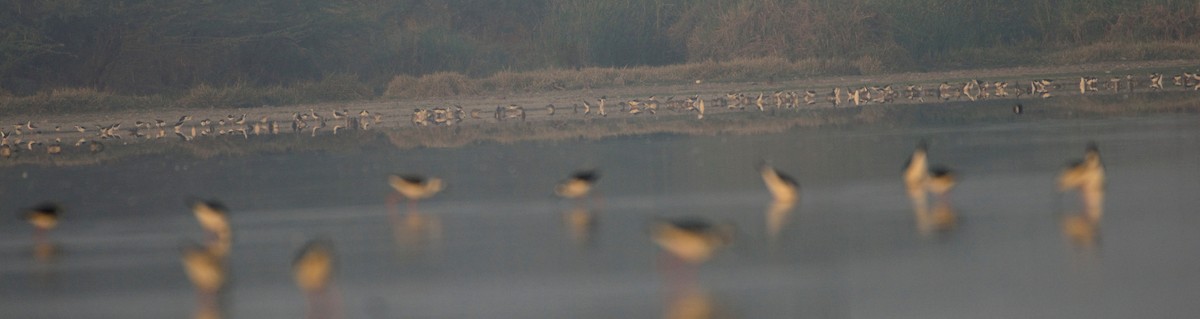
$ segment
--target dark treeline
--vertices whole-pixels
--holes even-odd
[[[83,87],[126,94],[182,94],[198,86],[265,86],[317,82],[332,76],[353,77],[378,91],[395,75],[419,75],[448,70],[480,78],[496,72],[556,68],[644,66],[763,57],[790,59],[868,59],[888,71],[1015,64],[1020,52],[1055,52],[1099,44],[1194,43],[1200,35],[1200,5],[1197,1],[1091,0],[538,0],[509,1],[473,0],[294,0],[231,1],[227,0],[135,0],[113,1],[55,0],[10,0],[0,6],[0,94],[26,95],[54,88]],[[1139,58],[1172,58],[1142,54]]]

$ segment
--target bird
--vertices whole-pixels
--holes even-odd
[[[922,189],[928,177],[927,148],[927,144],[924,140],[920,140],[915,149],[905,165],[903,172],[903,179],[908,190],[915,190]]]
[[[600,176],[597,170],[582,170],[574,173],[569,177],[558,184],[555,189],[555,194],[561,197],[569,199],[575,199],[587,196]]]
[[[201,293],[209,296],[214,295],[220,291],[224,285],[227,279],[223,258],[209,250],[208,248],[193,242],[190,242],[181,247],[181,252],[182,256],[181,260],[186,274],[197,290]]]
[[[189,199],[187,204],[192,210],[195,217],[202,228],[216,239],[226,240],[230,238],[231,232],[231,227],[228,214],[228,209],[221,203],[214,200]]]
[[[767,187],[776,202],[785,203],[794,203],[797,199],[799,186],[795,179],[782,172],[776,170],[772,167],[764,162],[759,162],[758,168]]]
[[[22,218],[35,227],[35,238],[41,239],[48,231],[56,228],[59,222],[59,215],[63,209],[58,205],[51,202],[44,202],[26,210]]]
[[[442,190],[444,186],[441,178],[429,178],[417,175],[408,175],[394,174],[389,176],[389,184],[395,191],[409,200],[410,208],[414,208],[417,200],[428,198],[436,194]]]
[[[54,142],[47,146],[47,153],[52,155],[56,155],[61,153],[62,151],[62,143],[61,138],[56,138]]]
[[[43,231],[52,229],[56,227],[59,221],[59,214],[61,211],[61,207],[54,203],[46,202],[33,207],[27,210],[23,218],[30,223],[36,228]]]
[[[934,194],[939,195],[944,195],[950,191],[956,184],[956,174],[952,170],[945,166],[939,165],[934,165],[929,170],[929,176],[927,182],[928,190]]]
[[[1066,191],[1077,190],[1083,203],[1085,217],[1090,221],[1098,224],[1103,214],[1103,205],[1105,193],[1105,169],[1101,161],[1098,148],[1094,142],[1089,142],[1085,151],[1085,156],[1083,160],[1072,162],[1059,176],[1058,185],[1059,191]]]
[[[1083,160],[1075,161],[1070,164],[1059,176],[1058,181],[1058,187],[1060,191],[1067,191],[1077,189],[1084,191],[1099,191],[1103,189],[1105,181],[1105,170],[1101,161],[1097,145],[1093,142],[1089,142],[1085,150],[1085,156]]]
[[[319,294],[327,290],[335,269],[334,261],[335,257],[332,245],[327,239],[315,239],[309,241],[300,249],[292,263],[292,269],[295,282],[301,290],[311,295]]]
[[[734,232],[732,225],[724,224],[720,225],[714,224],[705,219],[697,217],[682,217],[678,218],[659,220],[652,226],[651,233],[653,241],[664,250],[688,263],[697,264],[707,261],[719,249],[732,243]]]
[[[554,115],[556,110],[554,105],[553,104],[549,104],[545,106],[545,107],[548,116],[552,116]]]
[[[1016,103],[1018,104],[1015,104],[1012,110],[1014,114],[1018,114],[1018,115],[1023,113],[1023,105],[1020,103]]]

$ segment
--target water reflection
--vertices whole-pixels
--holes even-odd
[[[390,199],[387,203],[389,221],[391,225],[393,239],[397,246],[405,253],[422,254],[426,252],[439,250],[442,239],[443,229],[441,219],[436,216],[424,213],[414,208],[401,213],[395,200]]]
[[[666,292],[667,296],[666,301],[666,308],[663,314],[663,319],[698,319],[726,317],[718,314],[718,310],[712,296],[702,287],[697,283],[685,283],[678,287],[670,287]]]
[[[195,243],[187,243],[181,248],[182,262],[186,275],[196,289],[196,310],[194,314],[195,319],[222,318],[224,313],[222,299],[227,281],[226,254],[228,250],[228,243],[218,243],[203,246]]]
[[[307,301],[307,318],[319,319],[336,318],[342,318],[341,301],[340,295],[334,284],[335,258],[332,243],[326,239],[314,239],[305,244],[299,251],[292,265],[293,273],[296,284],[305,294]]]
[[[591,247],[594,243],[593,233],[597,227],[596,215],[583,205],[577,205],[572,208],[562,213],[563,223],[572,242],[581,247]]]
[[[777,241],[783,229],[788,223],[790,216],[793,212],[795,206],[795,202],[790,202],[772,201],[770,205],[766,208],[765,215],[765,224],[768,237],[772,242]]]

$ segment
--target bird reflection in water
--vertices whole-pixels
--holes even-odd
[[[1058,177],[1058,188],[1059,192],[1077,191],[1083,208],[1081,212],[1065,214],[1062,219],[1062,232],[1066,240],[1076,248],[1087,250],[1094,248],[1098,242],[1099,227],[1103,213],[1103,205],[1105,193],[1105,170],[1096,144],[1090,142],[1085,149],[1085,156],[1083,160],[1072,162]]]
[[[666,301],[666,308],[663,315],[663,319],[693,319],[716,318],[728,317],[718,313],[715,303],[711,295],[706,291],[697,283],[693,283],[684,285],[680,287],[669,287],[666,292],[667,296]]]
[[[783,228],[787,223],[795,205],[799,200],[799,187],[798,183],[795,179],[788,175],[775,169],[764,162],[760,162],[758,168],[765,184],[772,195],[773,199],[771,203],[767,208],[765,214],[765,221],[768,237],[772,241],[776,241]]]
[[[594,242],[594,233],[597,223],[595,214],[586,207],[580,205],[572,208],[562,213],[563,222],[571,241],[582,247],[591,247]]]
[[[718,312],[710,294],[702,288],[696,275],[697,267],[711,258],[718,250],[731,244],[733,239],[734,227],[728,224],[714,224],[704,219],[692,217],[657,221],[652,227],[652,240],[668,254],[660,258],[661,266],[659,270],[666,278],[666,292],[664,318],[676,319],[693,318],[714,318]]]
[[[333,277],[336,269],[335,258],[332,243],[325,239],[316,239],[308,242],[301,248],[293,262],[292,266],[294,278],[297,285],[306,295],[308,308],[307,318],[317,319],[342,318],[340,295],[335,287]]]
[[[181,248],[182,262],[186,275],[196,289],[197,308],[193,318],[202,319],[211,319],[222,318],[224,313],[221,299],[228,279],[225,258],[229,247],[221,247],[217,243],[206,246],[190,242],[184,244]]]
[[[581,170],[575,172],[566,179],[557,184],[554,191],[557,196],[574,201],[572,207],[562,213],[563,222],[569,236],[573,242],[582,247],[590,247],[593,242],[593,236],[597,223],[596,215],[585,200],[591,198],[595,201],[590,195],[601,174],[596,170]]]
[[[393,196],[388,198],[387,203],[389,221],[392,227],[393,238],[398,247],[406,252],[423,253],[431,249],[435,250],[440,245],[443,230],[441,220],[436,216],[424,213],[412,206],[407,212],[400,212],[397,198]]]
[[[926,141],[920,141],[910,157],[902,173],[902,178],[905,184],[907,194],[912,204],[917,231],[923,235],[930,235],[936,232],[949,232],[957,226],[957,215],[949,199],[949,193],[957,183],[957,174],[947,167],[938,165],[931,166],[928,164],[927,145]],[[932,194],[934,201],[931,208],[930,204],[930,194]]]

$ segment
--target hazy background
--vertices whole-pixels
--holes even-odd
[[[93,1],[65,0],[13,0],[0,6],[0,97],[28,95],[59,88],[87,88],[106,93],[180,95],[208,87],[289,85],[337,80],[336,92],[309,100],[358,99],[379,96],[396,76],[418,76],[446,70],[475,78],[499,72],[556,68],[653,66],[766,57],[844,65],[824,73],[865,73],[1013,65],[1186,58],[1199,56],[1200,5],[1193,1],[1083,0],[972,1],[968,0],[765,0],[537,0],[515,1],[454,0],[334,1],[316,0],[218,1],[169,0]]]

